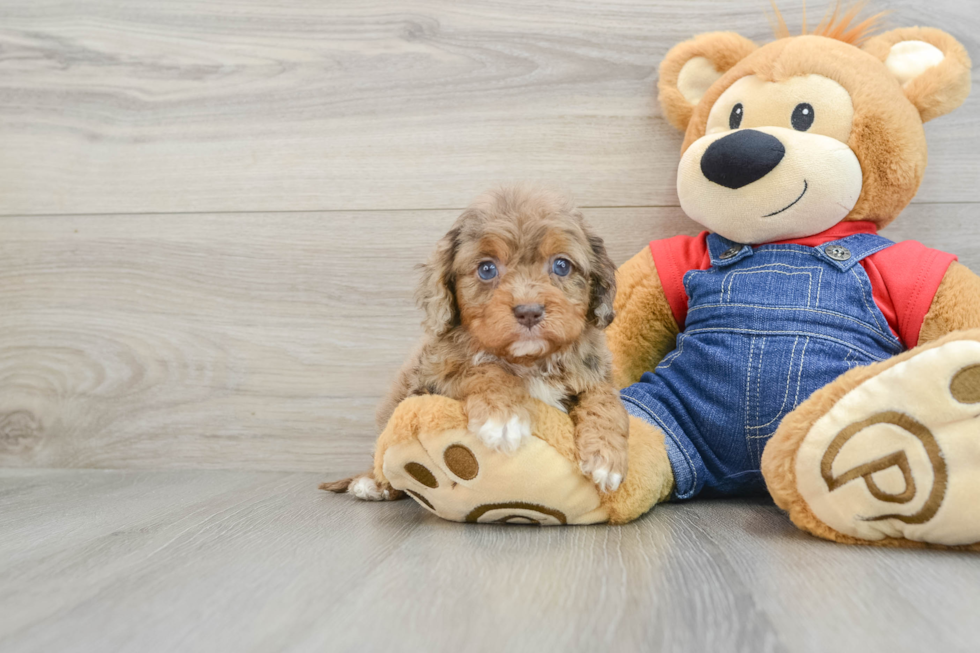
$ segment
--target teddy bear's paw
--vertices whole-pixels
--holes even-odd
[[[980,341],[962,338],[928,349],[890,366],[853,388],[812,424],[796,452],[795,469],[797,490],[816,518],[840,534],[866,541],[899,538],[949,546],[980,543]]]
[[[516,452],[520,446],[531,434],[531,424],[528,418],[517,415],[506,417],[492,417],[481,423],[479,420],[471,420],[469,426],[470,431],[476,434],[487,447],[493,450],[509,454]]]
[[[464,427],[465,423],[451,429],[425,428],[414,438],[405,438],[388,447],[383,454],[383,474],[394,488],[405,492],[426,510],[446,520],[471,523],[562,525],[602,523],[611,518],[595,485],[578,471],[576,462],[536,435],[529,436],[514,454],[505,454],[487,446],[477,434]],[[571,425],[569,421],[566,445],[571,445]]]

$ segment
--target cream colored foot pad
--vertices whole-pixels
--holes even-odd
[[[600,523],[608,520],[608,514],[600,504],[598,492],[590,480],[581,474],[573,463],[537,437],[527,438],[516,453],[509,455],[488,449],[473,435],[462,428],[420,435],[419,439],[392,445],[384,454],[384,474],[394,488],[405,491],[424,507],[447,520],[465,522],[554,525]]]
[[[980,343],[965,339],[927,350],[882,372],[848,393],[810,429],[797,453],[796,470],[798,490],[816,517],[840,533],[871,541],[891,537],[948,545],[971,544],[980,540]]]

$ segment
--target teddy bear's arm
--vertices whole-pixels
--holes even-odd
[[[965,266],[954,261],[947,270],[933,300],[930,309],[925,317],[920,331],[919,344],[923,344],[941,337],[952,332],[965,329],[980,328],[980,278]]]
[[[613,357],[614,383],[621,388],[636,382],[644,372],[652,370],[661,359],[674,348],[679,330],[664,291],[650,249],[646,247],[619,268],[616,275],[617,293],[614,306],[617,316],[607,330],[608,345]]]

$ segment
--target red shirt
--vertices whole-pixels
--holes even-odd
[[[860,263],[870,279],[874,299],[893,332],[908,349],[917,345],[922,324],[948,267],[958,257],[925,246],[916,241],[903,241],[864,258]],[[683,330],[688,308],[688,299],[683,284],[683,275],[690,270],[704,270],[711,266],[706,240],[708,232],[703,232],[696,237],[680,236],[650,242],[650,249],[668,301],[677,324]],[[813,247],[859,233],[877,233],[876,226],[869,221],[842,222],[821,233],[798,239],[778,241],[769,244],[794,244]]]

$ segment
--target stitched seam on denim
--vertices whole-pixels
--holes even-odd
[[[881,242],[866,250],[861,250],[857,248],[854,249],[858,252],[852,257],[857,259],[856,263],[895,244],[894,242],[884,238],[885,237],[878,237],[887,242]]]
[[[722,303],[718,304],[701,304],[689,310],[689,314],[702,309],[711,308],[722,308],[741,307],[766,310],[795,311],[803,311],[836,317],[853,322],[856,324],[865,328],[871,332],[882,336],[893,343],[896,339],[894,335],[878,330],[871,325],[856,318],[837,312],[812,308],[784,306],[771,306],[737,303]]]
[[[684,456],[687,461],[694,478],[692,490],[692,493],[697,486],[698,473],[691,457],[679,440],[675,433],[665,424],[661,418],[651,411],[644,405],[632,398],[626,395],[622,395],[621,400],[626,401],[639,409],[648,415],[670,436],[674,443]]]
[[[755,426],[747,427],[750,430],[758,430],[770,426],[780,418],[786,406],[789,392],[790,380],[794,369],[795,351],[797,347],[800,336],[796,336],[791,353],[790,363],[788,367],[786,384],[785,387],[784,399],[776,417],[773,418],[765,424]],[[757,381],[757,385],[761,385],[761,363],[760,365],[760,377]],[[761,397],[761,391],[756,395]]]
[[[771,263],[765,263],[751,267],[730,271],[729,275],[750,271],[766,271],[769,269],[777,266],[794,270],[807,270],[822,269],[822,266],[808,265],[792,265],[787,263],[777,262],[773,262]],[[772,271],[779,271],[777,270],[769,270]]]
[[[869,352],[848,342],[822,334],[804,331],[764,331],[748,329],[726,328],[701,328],[687,331],[686,334],[714,332],[751,334],[771,336],[772,335],[782,335],[791,336],[802,335],[837,343],[856,350],[877,361],[887,360],[892,355],[880,356]]]
[[[755,269],[751,270],[736,270],[731,272],[727,280],[729,301],[731,300],[732,286],[736,277],[740,275],[762,274],[771,273],[793,276],[806,275],[808,278],[807,308],[809,308],[811,299],[813,283],[813,277],[812,273],[807,271],[795,272],[787,272],[779,270],[765,269],[760,270]],[[723,285],[722,292],[722,302],[725,289]],[[803,270],[804,268],[795,268]]]
[[[729,299],[731,294],[731,285],[733,282],[733,277],[738,274],[748,273],[769,272],[773,272],[790,275],[802,273],[791,273],[770,269],[775,266],[779,266],[795,270],[800,270],[807,271],[816,269],[820,272],[821,276],[818,280],[822,279],[822,273],[823,269],[821,266],[803,265],[794,265],[778,262],[766,263],[741,270],[731,270],[722,281],[721,290],[719,301],[724,302],[725,285],[728,285]],[[810,287],[808,291],[808,308],[810,301],[810,293],[812,290],[812,275],[810,281]],[[818,297],[819,295],[819,285],[818,287]]]
[[[882,331],[882,327],[870,305],[868,304],[867,295],[867,289],[860,277],[857,273],[855,268],[851,267],[850,272],[855,278],[859,285],[861,298],[866,310],[874,320],[879,331]]]
[[[794,397],[793,408],[792,410],[799,406],[799,393],[802,382],[802,375],[805,362],[805,352],[811,337],[807,337],[804,344],[798,369],[796,386],[797,384],[796,392]],[[768,433],[757,435],[747,435],[747,439],[760,440],[771,437],[778,428],[778,423],[777,427]],[[848,356],[852,353],[849,348]],[[779,423],[781,424],[781,418]],[[795,342],[794,347],[795,350]]]
[[[678,345],[676,349],[663,359],[661,361],[657,368],[664,369],[668,369],[672,364],[681,354],[683,352],[684,342],[686,338],[685,334],[681,333],[678,339]],[[664,361],[669,361],[665,366]]]
[[[754,349],[756,338],[752,338],[750,341],[750,351],[747,370],[745,397],[744,405],[745,405],[744,427],[747,431],[749,422],[749,412],[751,404],[751,390],[752,366],[754,355]]]
[[[822,287],[822,276],[824,269],[820,267],[817,282],[817,292],[815,304],[814,308],[819,308],[820,294]]]
[[[746,270],[760,270],[777,266],[798,270],[802,270],[821,269],[822,266],[814,265],[793,265],[788,263],[778,262],[770,262],[743,269]]]
[[[739,478],[745,476],[755,476],[757,477],[762,475],[761,470],[748,470],[727,475],[719,479],[719,483],[730,480]]]
[[[811,338],[808,336],[805,341],[801,355],[801,359],[797,379],[797,384],[796,393],[794,399],[794,408],[799,406],[799,391],[802,384],[802,374],[804,366],[806,348]],[[851,350],[848,351],[850,355]]]
[[[756,379],[755,424],[761,419],[760,415],[761,401],[761,383],[763,378],[764,350],[768,339],[763,337],[758,362]],[[758,456],[758,448],[755,442],[752,442],[751,438],[747,438],[747,443],[751,444],[754,450],[752,453],[754,461]]]
[[[761,381],[763,377],[764,352],[765,346],[767,342],[767,338],[762,338],[756,371],[755,388],[756,386],[755,413],[755,422],[759,422],[760,416],[761,392]]]

